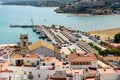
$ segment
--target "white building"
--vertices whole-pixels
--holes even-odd
[[[117,80],[118,79],[117,72],[115,70],[111,69],[98,69],[98,73],[100,78],[100,80]]]
[[[32,66],[30,67],[34,66],[38,66],[37,65],[39,61],[40,60],[39,55],[33,54],[28,54],[24,55],[18,54],[12,54],[8,57],[10,58],[9,61],[10,59],[10,64],[13,66],[23,66],[21,65],[28,66]]]
[[[69,76],[73,76],[73,79],[71,80],[83,80],[83,69],[73,69],[71,70],[66,70],[66,74]]]

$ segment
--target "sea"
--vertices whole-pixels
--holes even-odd
[[[38,7],[26,6],[4,5],[0,5],[0,44],[8,44],[20,42],[19,41],[20,34],[28,34],[29,36],[29,41],[34,43],[35,42],[39,40],[38,36],[37,34],[33,32],[31,28],[13,28],[9,27],[11,24],[16,25],[28,24],[29,26],[31,23],[31,19],[33,19],[34,24],[37,25],[47,25],[49,26],[53,24],[67,26],[65,27],[70,27],[78,30],[85,31],[91,31],[107,29],[115,28],[120,27],[120,15],[106,15],[108,16],[101,15],[103,16],[98,15],[82,16],[75,15],[71,14],[59,13],[54,12],[54,10],[58,7]]]

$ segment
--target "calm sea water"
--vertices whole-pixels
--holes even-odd
[[[32,29],[13,28],[10,28],[9,25],[12,24],[31,24],[30,20],[33,19],[35,24],[38,24],[43,25],[41,24],[47,25],[58,24],[63,25],[69,27],[70,27],[84,31],[90,31],[94,30],[107,29],[111,28],[120,27],[120,16],[116,15],[112,16],[76,16],[68,17],[72,14],[59,14],[54,12],[55,8],[42,7],[38,7],[22,6],[6,6],[0,5],[0,44],[9,43],[14,43],[19,41],[19,38],[20,34],[29,34],[29,39],[31,42],[35,42],[35,41],[39,40],[37,35],[32,31]],[[45,21],[46,20],[48,21]]]

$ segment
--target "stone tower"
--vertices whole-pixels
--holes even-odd
[[[28,38],[28,34],[23,34],[25,35],[21,34],[20,37],[20,44],[21,50],[21,54],[28,54],[29,52],[29,48],[28,41],[29,43]]]

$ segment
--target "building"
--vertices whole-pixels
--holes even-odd
[[[70,80],[71,77],[72,79],[73,80],[83,80],[83,69],[77,69],[69,70],[71,69],[67,70],[66,69],[66,74]]]
[[[67,68],[65,64],[64,66],[63,63],[54,57],[48,57],[44,58],[40,63],[40,65],[39,69],[43,69],[56,70],[65,70]]]
[[[111,49],[115,49],[120,50],[120,44],[116,43],[105,42],[105,46],[106,46]]]
[[[28,50],[29,44],[28,46],[29,41],[28,38],[28,34],[23,34],[25,35],[21,34],[20,37],[20,42],[21,54],[24,54],[22,55],[30,53],[29,52],[29,48]]]
[[[15,54],[14,53],[9,56],[10,60],[12,66],[22,66],[35,67],[38,65],[39,57],[39,55],[33,54],[25,54],[27,55]]]
[[[100,78],[100,80],[117,80],[118,78],[116,71],[112,69],[99,69],[97,70]]]
[[[117,77],[118,75],[117,80],[119,80],[120,78],[120,68],[119,68],[115,70],[117,73]]]
[[[63,72],[59,71],[52,75],[50,75],[48,76],[48,80],[83,80],[83,70],[81,69],[74,69],[72,70],[68,69],[64,72],[63,70]]]
[[[43,55],[46,57],[54,57],[54,55],[57,59],[61,60],[61,53],[59,52],[60,51],[55,48],[54,47],[53,45],[48,42],[41,40],[39,41],[38,41],[29,46],[30,53],[34,53],[32,54],[37,53]]]
[[[118,56],[105,56],[104,59],[110,63],[113,67],[118,68],[120,67],[120,57]]]
[[[13,73],[13,70],[10,70],[9,67],[10,62],[3,60],[0,59],[0,80],[8,80]]]
[[[84,54],[82,50],[81,52],[79,51],[81,53],[73,53],[68,55],[68,59],[69,63],[71,69],[76,68],[84,68],[89,69],[87,68],[92,67],[97,68],[98,66],[98,61],[94,54],[92,53],[88,53],[84,52]]]
[[[11,64],[9,68],[10,69],[14,71],[17,77],[18,74],[19,76],[18,78],[13,75],[12,76],[12,80],[16,80],[21,79],[22,74],[23,76],[24,77],[22,78],[27,79],[27,74],[28,76],[29,72],[32,72],[33,76],[34,76],[34,80],[46,80],[48,76],[48,75],[52,75],[55,74],[56,71],[64,71],[67,69],[65,68],[69,68],[67,66],[62,64],[63,63],[54,57],[45,57],[41,55],[31,54],[26,54],[26,56],[24,56],[20,54],[13,54],[10,56],[10,60]],[[23,74],[24,72],[24,76]]]

